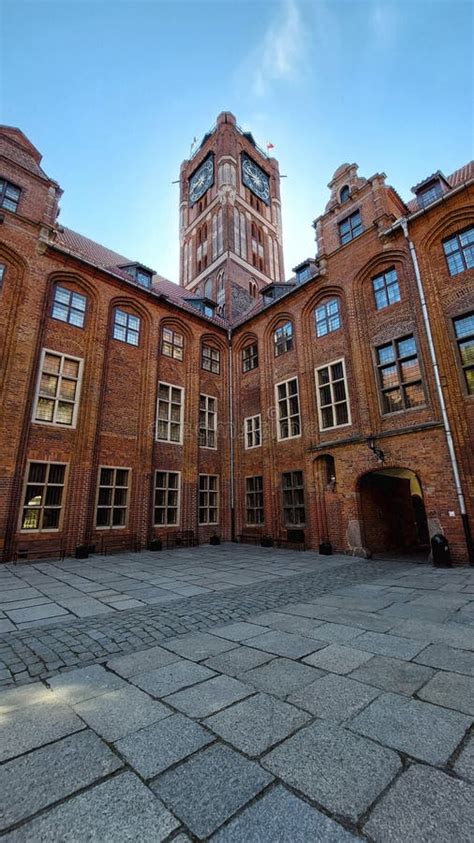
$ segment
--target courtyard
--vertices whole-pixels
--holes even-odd
[[[465,841],[474,839],[474,569],[438,569],[404,560],[366,560],[236,545],[221,546],[2,566],[0,574],[0,831],[6,841],[200,841],[263,843],[278,841]]]

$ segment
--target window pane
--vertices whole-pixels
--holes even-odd
[[[68,321],[68,310],[67,306],[55,303],[53,306],[52,313],[53,318],[66,322]]]
[[[392,344],[388,344],[380,347],[377,349],[378,361],[380,363],[384,363],[391,362],[395,360],[395,352]]]
[[[100,477],[100,486],[111,486],[113,483],[113,469],[109,468],[101,468]]]
[[[74,405],[72,404],[59,401],[57,405],[56,421],[63,424],[71,425],[73,420],[73,413]]]
[[[72,304],[74,308],[81,311],[85,311],[86,303],[86,297],[74,292],[72,295]]]
[[[421,376],[420,368],[418,358],[415,357],[401,362],[402,381],[407,381],[419,379]]]
[[[399,384],[398,383],[398,374],[396,366],[391,366],[380,369],[380,374],[382,387],[385,388]]]
[[[43,463],[31,463],[29,470],[28,481],[34,483],[44,483],[46,479],[47,464]]]
[[[102,527],[111,525],[110,524],[111,510],[107,508],[98,508],[97,510],[96,523],[98,527]]]
[[[65,466],[61,464],[49,464],[49,471],[48,482],[51,484],[63,484],[65,477]]]
[[[42,529],[57,529],[59,526],[60,512],[60,508],[47,509],[45,508],[43,512],[43,518]]]
[[[474,313],[462,318],[455,319],[454,322],[456,337],[460,338],[470,334],[474,334]]]
[[[42,373],[40,384],[40,389],[41,393],[55,397],[58,384],[58,377],[51,375]]]
[[[424,391],[421,383],[417,383],[405,387],[404,389],[406,406],[409,407],[413,407],[423,405],[425,401]]]
[[[117,469],[116,474],[115,486],[123,486],[125,487],[128,486],[128,470],[121,469]]]
[[[400,389],[395,389],[383,393],[383,404],[384,412],[388,413],[397,411],[403,409],[401,394]]]
[[[43,421],[53,421],[54,405],[54,401],[52,400],[40,397],[38,400],[37,405],[35,419]]]
[[[459,347],[461,358],[462,364],[465,366],[470,365],[468,366],[474,365],[474,336],[468,340],[460,342]]]
[[[397,342],[399,356],[402,357],[414,354],[417,352],[414,337],[411,336]]]

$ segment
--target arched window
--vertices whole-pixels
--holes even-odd
[[[350,188],[348,185],[344,185],[341,189],[340,194],[340,202],[343,203],[347,201],[350,197]]]
[[[289,321],[276,328],[273,335],[274,341],[274,352],[275,356],[279,356],[293,349],[293,324]]]
[[[256,298],[257,292],[257,285],[255,281],[251,280],[249,282],[249,293],[252,298]]]
[[[204,285],[204,297],[212,300],[213,296],[213,283],[212,278],[208,278],[210,279],[207,279]]]
[[[263,229],[252,222],[251,230],[252,240],[252,264],[258,269],[263,272],[265,271],[265,265],[264,240]]]

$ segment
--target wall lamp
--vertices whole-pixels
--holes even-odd
[[[376,446],[376,442],[375,437],[369,437],[367,440],[367,444],[369,448],[373,453],[379,462],[383,464],[385,460],[385,454],[381,449]]]

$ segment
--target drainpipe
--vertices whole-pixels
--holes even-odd
[[[474,565],[473,543],[470,528],[454,445],[453,438],[440,377],[439,368],[431,328],[429,314],[416,252],[414,244],[409,235],[408,228],[408,220],[402,216],[400,223],[409,248],[415,274],[418,292],[421,305],[424,324],[434,373],[436,388],[440,405],[448,449],[464,531],[470,564]]]
[[[232,355],[232,339],[231,330],[229,327],[228,332],[228,346],[229,350],[228,355],[229,398],[229,427],[230,469],[230,504],[231,526],[231,541],[235,542],[235,506],[234,483],[234,441],[233,386]]]

